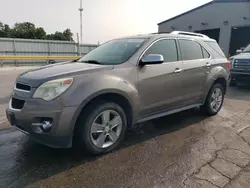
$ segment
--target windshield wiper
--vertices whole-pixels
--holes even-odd
[[[88,60],[84,61],[85,60],[81,61],[79,61],[84,63],[95,64],[102,65],[102,63],[98,61],[94,60]]]

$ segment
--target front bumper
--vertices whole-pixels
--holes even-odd
[[[239,71],[233,70],[235,71],[231,71],[231,80],[234,81],[246,83],[250,83],[250,72],[245,72]]]
[[[44,101],[32,99],[26,99],[24,105],[22,109],[16,109],[12,108],[11,100],[10,100],[8,109],[6,110],[6,114],[8,119],[11,124],[30,136],[30,137],[39,142],[43,144],[51,147],[60,148],[67,148],[72,146],[73,133],[74,129],[74,121],[76,112],[79,107],[63,107],[59,104],[55,104],[55,100],[51,103]],[[47,132],[37,131],[32,124],[41,122],[40,121],[45,118],[51,120],[52,125],[50,130]]]

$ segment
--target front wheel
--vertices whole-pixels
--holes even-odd
[[[99,102],[88,107],[83,115],[78,122],[77,125],[79,132],[78,136],[80,137],[78,145],[80,144],[84,149],[93,154],[97,155],[109,152],[116,148],[119,145],[123,138],[127,128],[127,124],[126,115],[124,111],[118,104],[110,102]]]
[[[222,106],[223,105],[225,92],[223,86],[220,84],[214,84],[211,88],[207,96],[205,103],[201,108],[207,115],[216,115],[220,110]]]

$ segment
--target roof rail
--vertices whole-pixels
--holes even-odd
[[[207,38],[205,39],[210,39],[208,36],[203,34],[191,32],[179,31],[174,31],[172,32],[171,33],[171,34],[175,34],[186,35],[198,37]]]

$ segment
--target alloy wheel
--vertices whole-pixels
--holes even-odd
[[[220,88],[216,88],[213,92],[211,96],[210,102],[210,106],[213,111],[217,112],[220,108],[222,104],[223,98],[223,93],[221,89]]]
[[[116,111],[112,110],[106,110],[97,115],[93,122],[91,126],[90,133],[91,140],[94,145],[99,148],[105,148],[109,147],[115,143],[118,139],[122,131],[123,125],[122,119],[121,117]]]

